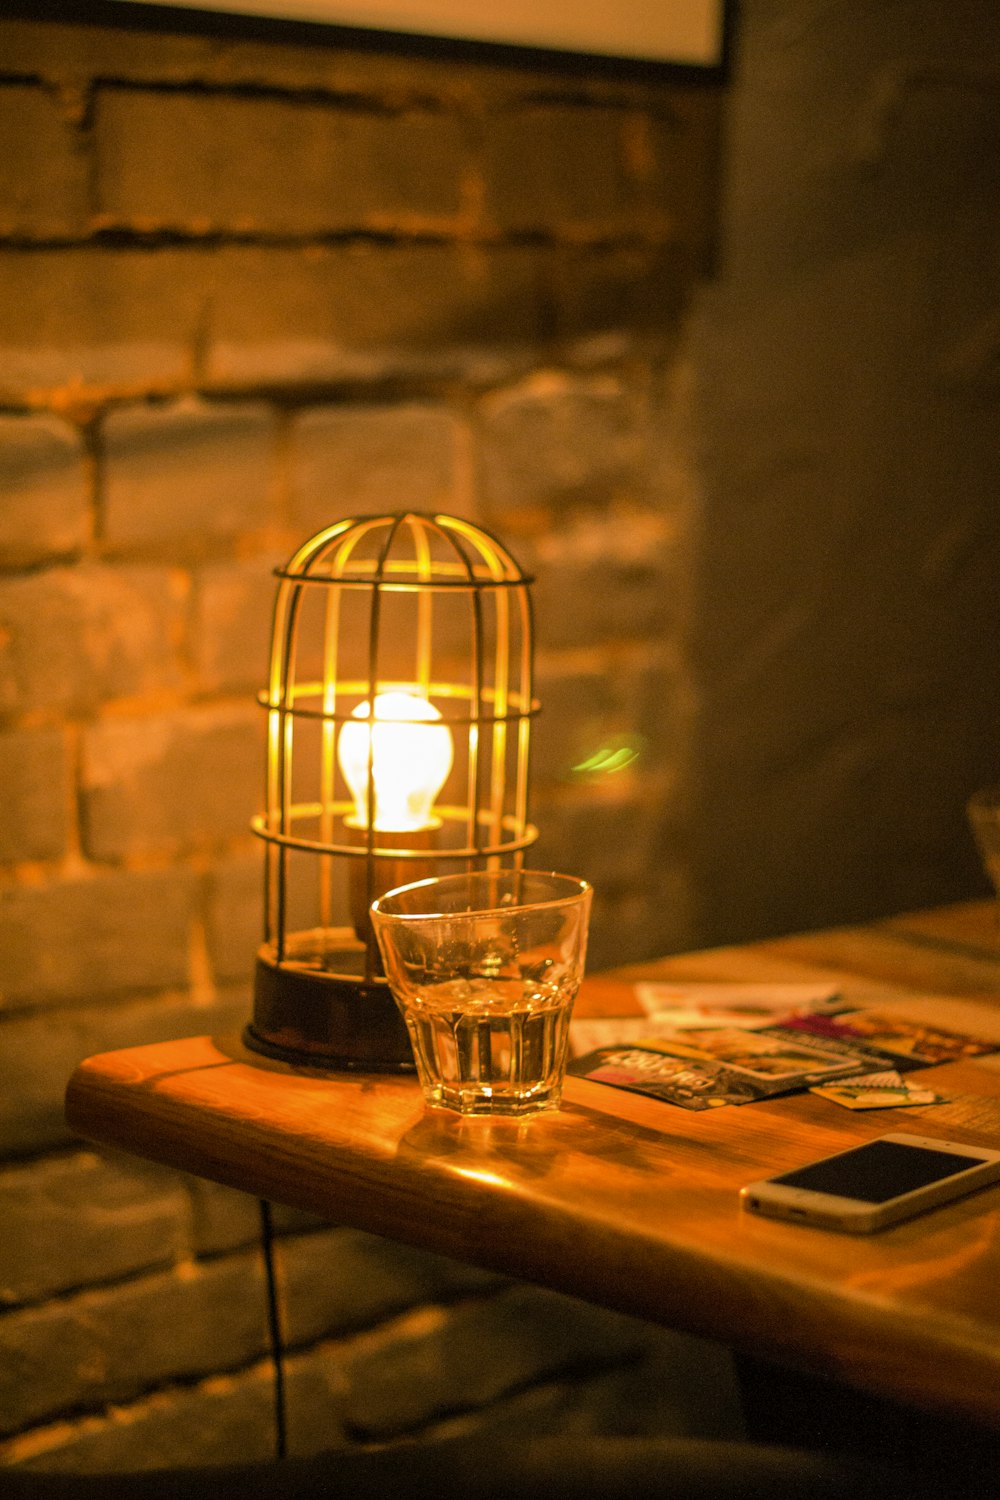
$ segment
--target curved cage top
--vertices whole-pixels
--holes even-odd
[[[450,516],[410,512],[341,520],[316,534],[299,548],[284,568],[276,570],[277,577],[385,587],[413,584],[463,588],[478,584],[522,584],[530,582],[509,552],[492,535],[466,521]]]

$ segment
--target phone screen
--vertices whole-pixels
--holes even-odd
[[[783,1185],[874,1203],[880,1203],[939,1181],[981,1163],[982,1158],[881,1140],[875,1140],[855,1149],[777,1177],[772,1180]]]

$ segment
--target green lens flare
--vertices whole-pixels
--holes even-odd
[[[570,774],[575,777],[584,778],[594,778],[618,773],[635,764],[640,758],[643,752],[643,744],[637,739],[631,738],[626,740],[620,740],[600,747],[584,759],[570,768]]]

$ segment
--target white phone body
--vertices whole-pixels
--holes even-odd
[[[870,1233],[1000,1179],[1000,1151],[902,1133],[886,1135],[780,1175],[744,1186],[739,1194],[744,1207],[759,1214],[855,1233]]]

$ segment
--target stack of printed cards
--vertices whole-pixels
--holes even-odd
[[[644,1013],[637,1015],[574,1019],[571,1026],[571,1045],[575,1056],[606,1046],[617,1046],[649,1035],[722,1026],[751,1029],[813,1014],[822,1014],[839,1003],[836,987],[806,984],[700,983],[679,984],[640,982],[631,987],[633,998]]]
[[[858,1008],[825,1015],[817,1013],[793,1018],[786,1023],[790,1028],[803,1031],[827,1044],[845,1044],[850,1050],[893,1060],[898,1068],[908,1069],[928,1066],[998,1051],[997,1042],[949,1032],[899,1017]]]
[[[909,1106],[928,1105],[945,1102],[945,1096],[907,1081],[895,1069],[858,1076],[837,1083],[815,1086],[809,1091],[852,1110],[865,1110]]]
[[[690,1110],[701,1110],[809,1089],[852,1109],[936,1103],[936,1093],[907,1084],[900,1074],[935,1063],[997,1051],[998,1044],[863,1010],[846,1009],[835,989],[819,985],[671,984],[636,984],[635,996],[646,1015],[575,1021],[570,1031],[574,1056],[567,1070],[573,1075],[663,1100]]]

